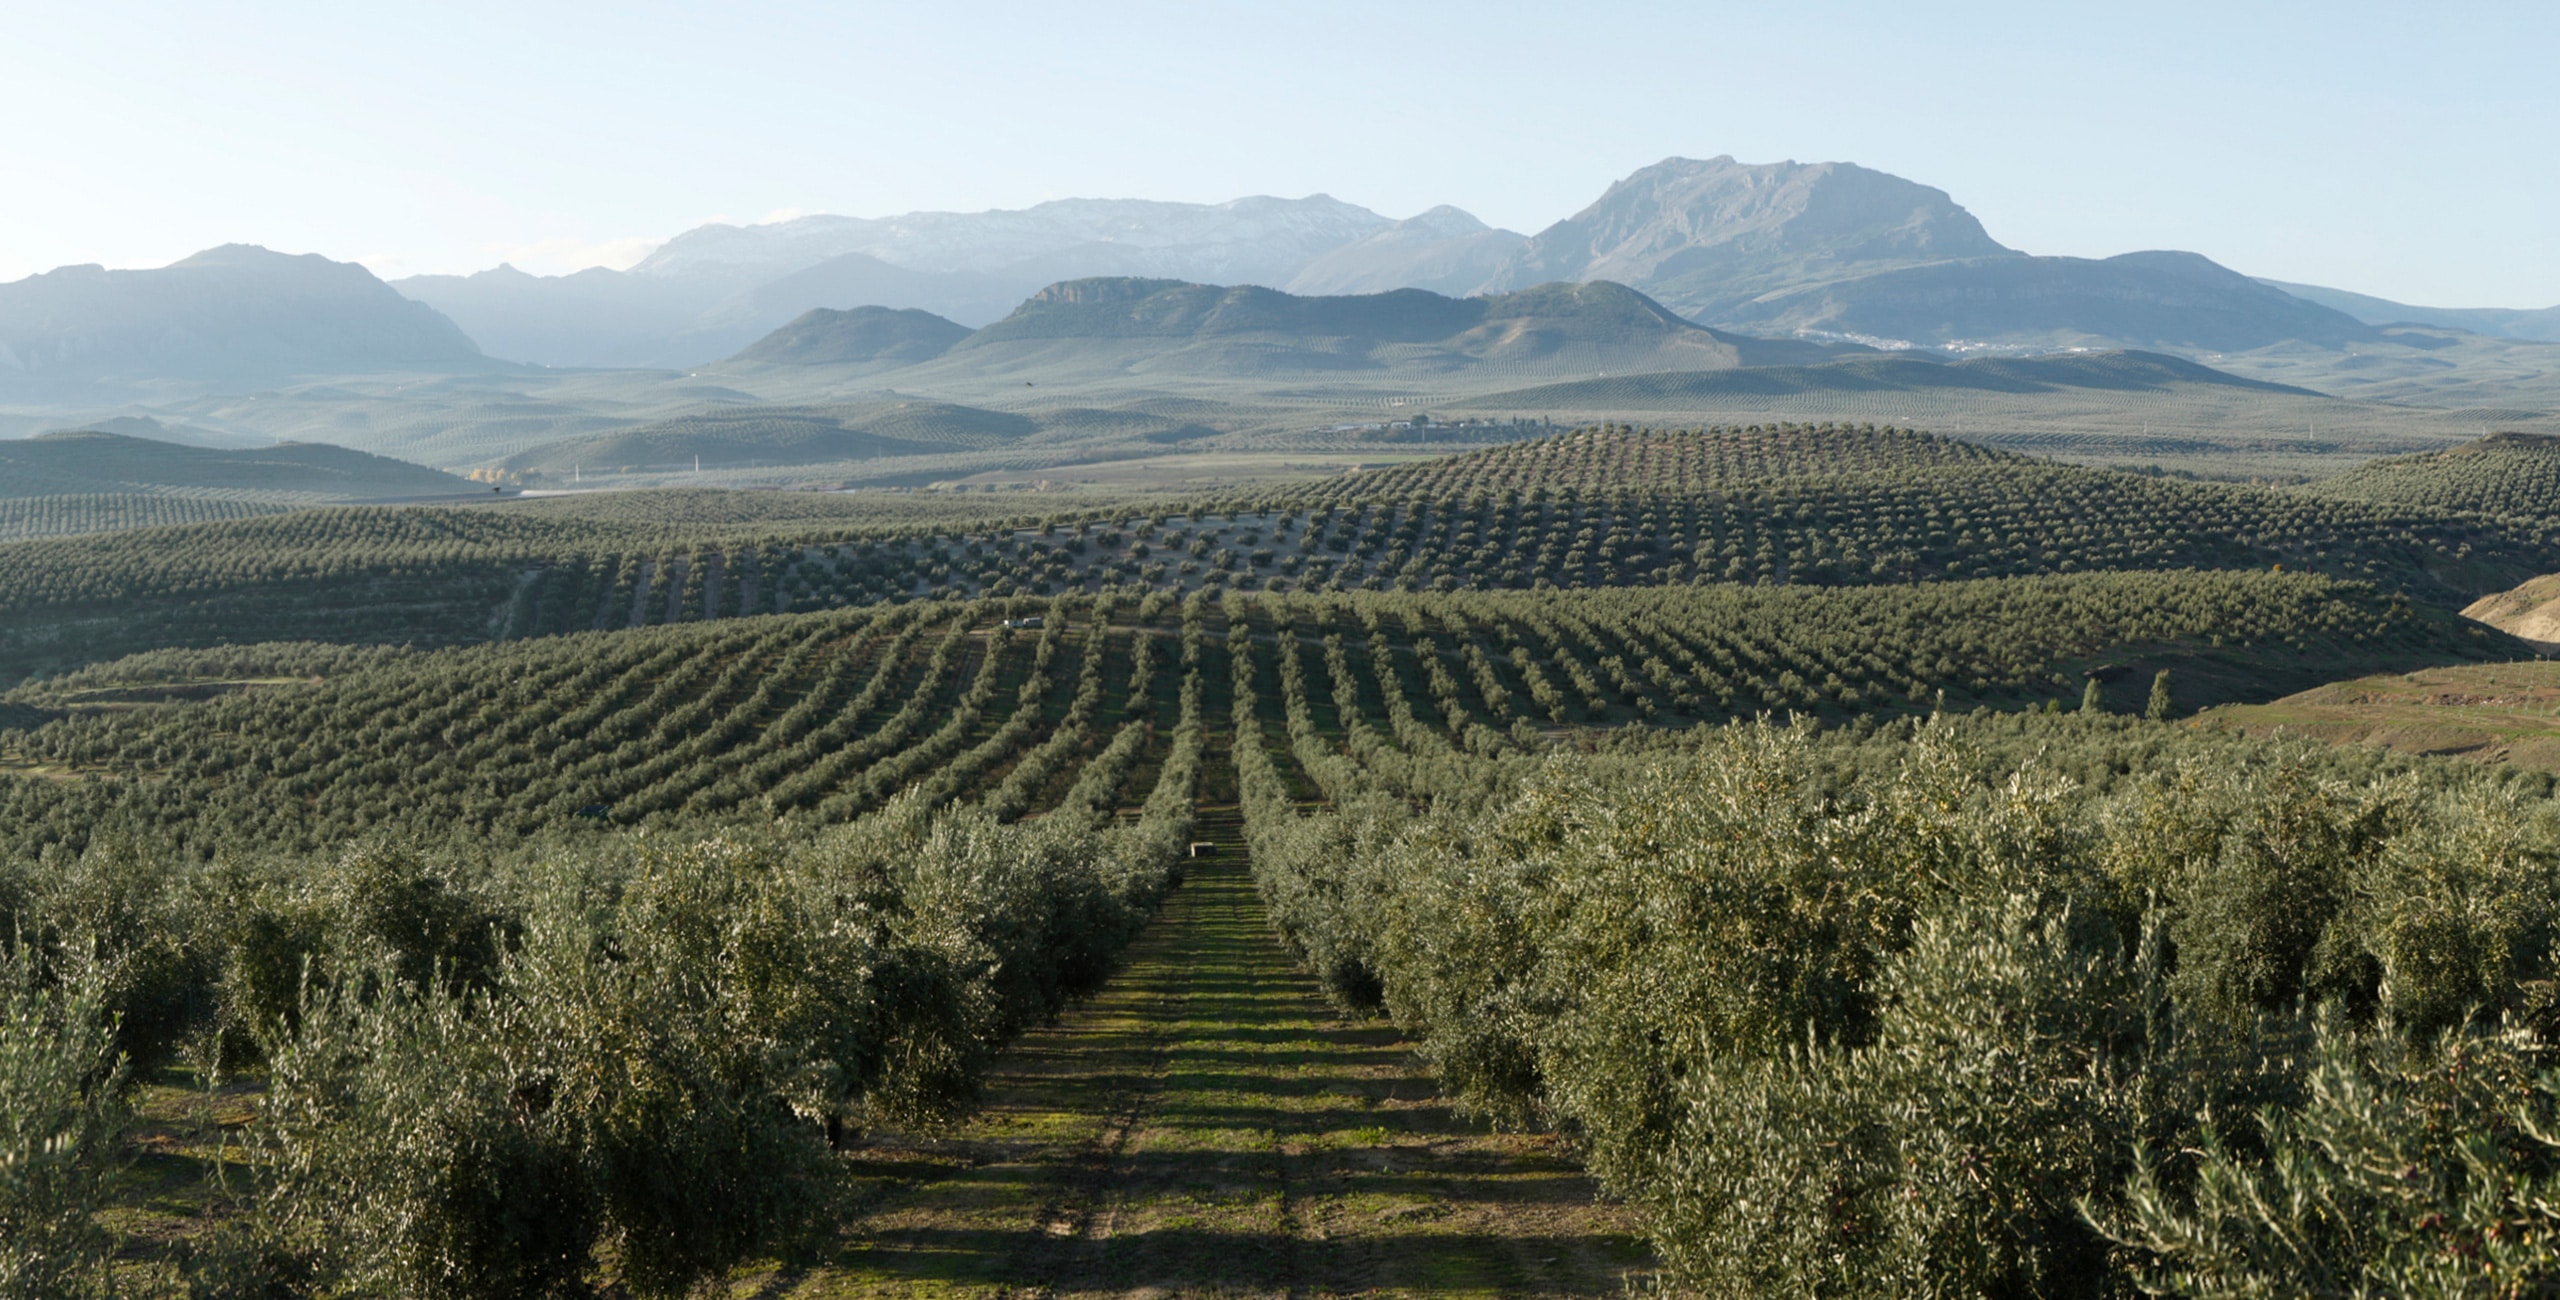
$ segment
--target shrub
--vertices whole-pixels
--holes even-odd
[[[56,972],[40,970],[33,954],[20,946],[0,950],[0,1297],[101,1297],[115,1294],[107,1267],[112,1243],[95,1219],[119,1161],[118,1143],[124,1116],[117,1094],[125,1075],[109,1007],[111,975],[99,962],[75,960]]]

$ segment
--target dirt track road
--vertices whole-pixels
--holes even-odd
[[[951,1140],[870,1148],[859,1161],[864,1187],[842,1247],[821,1262],[750,1280],[737,1293],[755,1297],[1613,1296],[1647,1255],[1618,1209],[1595,1203],[1591,1186],[1552,1138],[1491,1133],[1450,1116],[1390,1028],[1338,1019],[1273,940],[1240,860],[1204,863],[1132,949],[1125,969],[1099,997],[1013,1049],[982,1121]]]

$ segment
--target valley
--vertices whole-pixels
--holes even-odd
[[[607,268],[416,275],[230,243],[158,268],[70,266],[0,285],[0,1143],[0,1293],[90,1296],[703,1296],[2544,1294],[2560,1283],[2560,1078],[2560,672],[2560,347],[2532,309],[2440,309],[2249,275],[2190,252],[2041,256],[2000,241],[1948,192],[1859,165],[1671,157],[1530,234],[1439,205],[1402,220],[1326,195],[1212,203],[1056,198],[1013,209],[706,222]]]

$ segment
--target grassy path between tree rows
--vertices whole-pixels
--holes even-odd
[[[1203,824],[1228,856],[1201,860],[1103,993],[1009,1051],[983,1119],[949,1139],[877,1143],[855,1159],[861,1189],[840,1250],[818,1261],[743,1281],[735,1294],[754,1297],[1067,1296],[1594,1296],[1615,1294],[1648,1257],[1621,1210],[1599,1202],[1562,1145],[1549,1136],[1494,1134],[1452,1117],[1391,1027],[1340,1019],[1272,938],[1233,834]]]

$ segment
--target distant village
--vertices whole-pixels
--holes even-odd
[[[1544,421],[1479,418],[1450,421],[1438,420],[1426,413],[1419,412],[1403,420],[1336,423],[1319,427],[1311,431],[1320,434],[1343,435],[1361,441],[1394,442],[1415,442],[1463,440],[1470,435],[1497,430],[1514,431],[1523,424],[1538,424]]]

